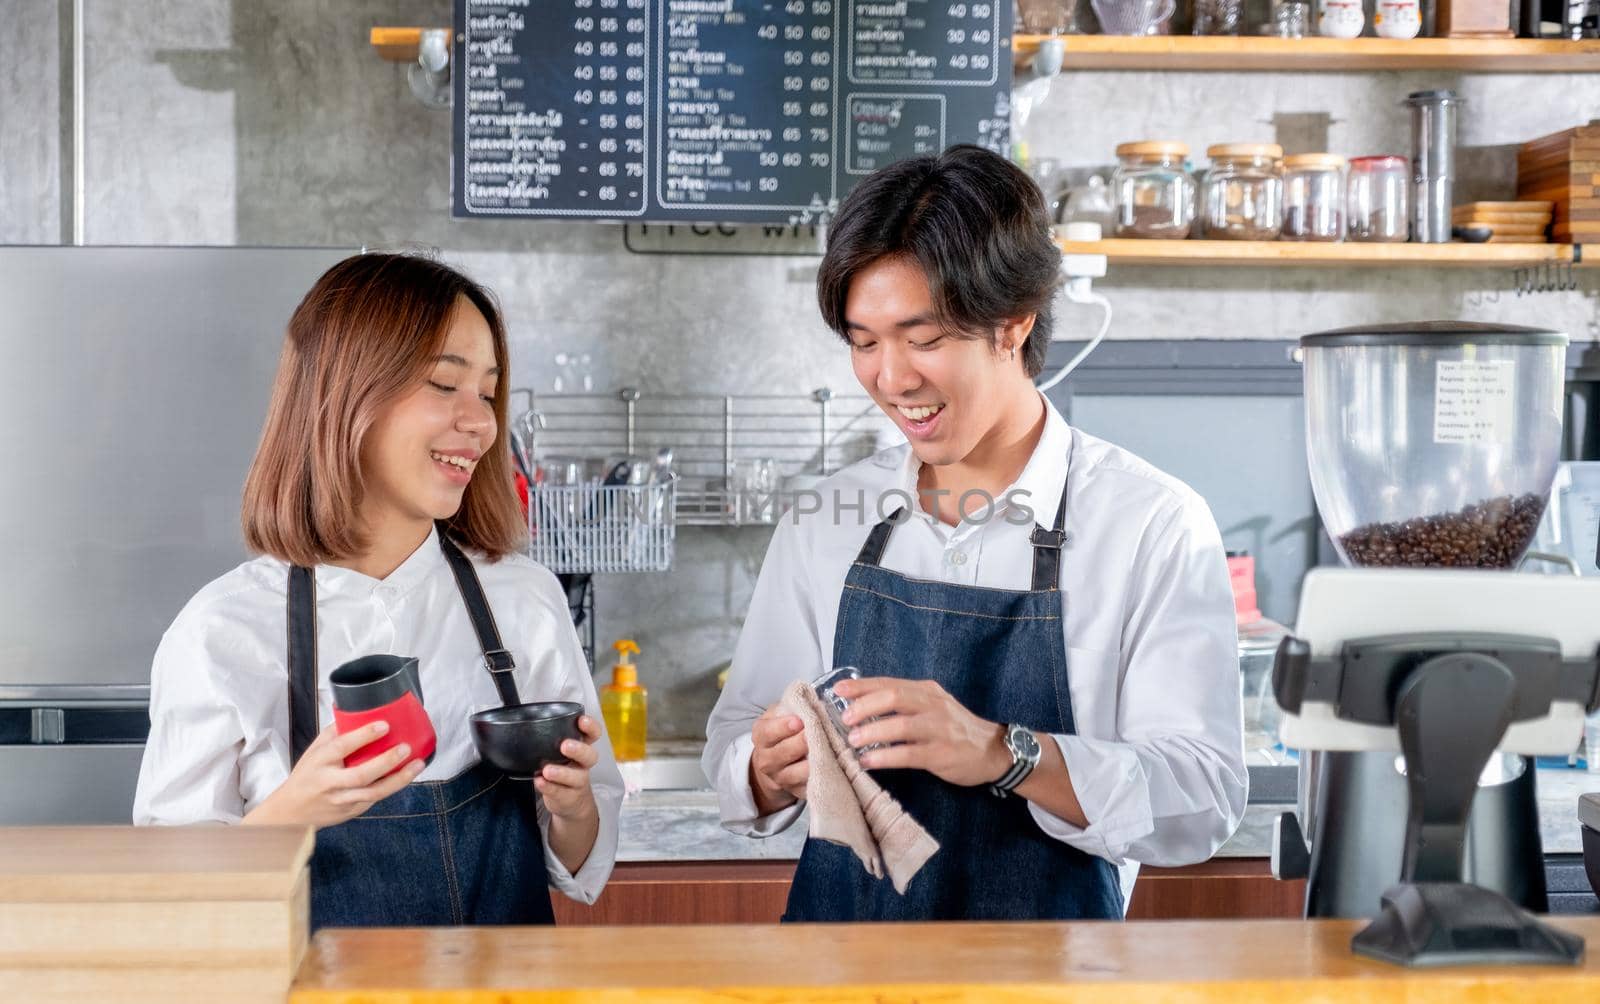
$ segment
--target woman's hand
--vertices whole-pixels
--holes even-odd
[[[749,771],[754,799],[761,815],[769,815],[804,798],[809,774],[807,745],[800,717],[782,711],[780,704],[767,709],[752,727],[753,746]]]
[[[306,750],[283,784],[243,818],[243,823],[264,825],[307,824],[319,827],[335,825],[361,815],[375,803],[401,790],[421,773],[425,765],[421,759],[410,760],[411,748],[404,743],[358,766],[345,768],[343,760],[388,733],[388,722],[376,721],[341,736],[334,725],[327,726]]]
[[[576,721],[583,740],[564,740],[559,751],[572,762],[564,765],[547,764],[533,783],[551,816],[547,834],[549,848],[570,874],[575,875],[587,860],[598,834],[600,818],[591,785],[590,774],[600,755],[593,745],[601,738],[601,727],[591,716],[583,715]]]
[[[584,714],[576,721],[583,740],[567,739],[560,745],[560,753],[572,762],[564,765],[546,764],[533,784],[553,817],[577,822],[598,816],[590,781],[590,770],[598,761],[599,755],[594,745],[601,737],[600,725],[592,718]]]
[[[842,719],[851,730],[847,740],[854,749],[881,743],[885,747],[860,754],[861,764],[868,769],[911,768],[926,770],[949,783],[962,786],[986,785],[1000,778],[1012,765],[1012,757],[1004,741],[1004,726],[983,719],[970,712],[936,682],[880,677],[840,681],[834,691],[851,702]]]

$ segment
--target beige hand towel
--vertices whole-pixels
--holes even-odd
[[[782,701],[783,710],[802,719],[807,744],[809,773],[806,791],[810,836],[846,846],[853,851],[873,877],[881,878],[887,873],[897,892],[902,894],[921,867],[939,848],[939,844],[860,765],[855,752],[832,726],[821,700],[805,681],[796,681],[785,691]]]

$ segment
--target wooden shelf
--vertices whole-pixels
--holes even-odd
[[[416,60],[423,27],[373,27],[370,31],[369,42],[382,59],[397,62],[411,62]]]
[[[1600,72],[1600,40],[1470,39],[1401,39],[1361,38],[1350,40],[1314,37],[1295,39],[1264,37],[1062,35],[1066,70],[1332,71],[1411,70],[1453,70],[1483,72]],[[416,58],[422,27],[375,27],[370,30],[370,44],[386,61],[409,62]],[[1030,58],[1046,36],[1016,35],[1013,48],[1018,59]]]
[[[1271,267],[1294,266],[1495,268],[1573,262],[1575,246],[1564,244],[1432,244],[1410,243],[1384,244],[1351,242],[1333,243],[1266,241],[1107,239],[1093,242],[1057,241],[1066,254],[1105,254],[1109,263],[1129,265],[1178,266],[1248,266]],[[1594,262],[1582,261],[1580,267],[1590,267]]]
[[[1486,39],[1425,38],[1405,40],[1362,38],[1347,40],[1316,37],[1286,39],[1273,37],[1061,35],[1065,51],[1064,70],[1316,71],[1449,70],[1480,72],[1600,72],[1600,40]],[[1014,46],[1017,59],[1030,58],[1046,36],[1017,35]]]

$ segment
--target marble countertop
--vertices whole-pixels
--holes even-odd
[[[716,794],[709,790],[643,790],[626,797],[621,814],[618,855],[619,862],[654,862],[708,860],[797,860],[807,831],[804,814],[785,831],[766,838],[751,838],[728,832],[720,824]],[[1542,841],[1545,853],[1582,853],[1577,813],[1578,795],[1600,789],[1600,774],[1581,770],[1540,768],[1538,772],[1538,795]],[[1293,807],[1284,803],[1248,804],[1242,825],[1216,855],[1220,857],[1265,857],[1270,855],[1273,823],[1278,814]],[[686,755],[691,746],[652,747],[652,755]]]

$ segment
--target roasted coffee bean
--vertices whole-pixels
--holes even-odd
[[[1508,568],[1521,558],[1534,536],[1546,504],[1546,496],[1530,493],[1519,496],[1502,496],[1468,506],[1458,512],[1419,517],[1400,522],[1367,524],[1340,536],[1339,545],[1350,564],[1361,566],[1468,568]]]

